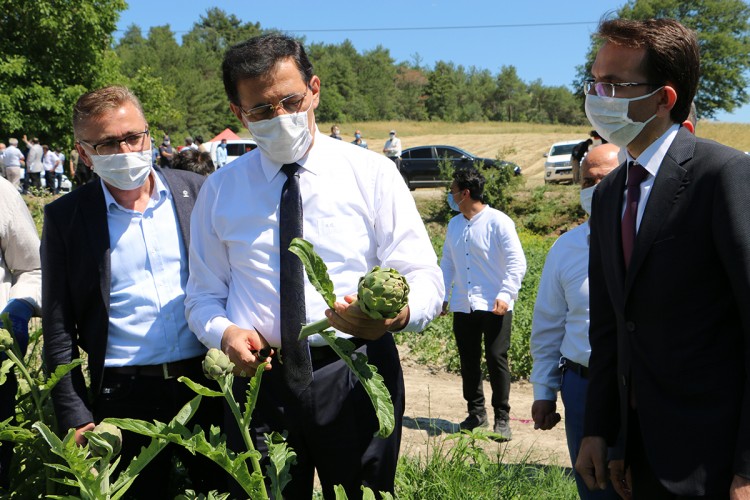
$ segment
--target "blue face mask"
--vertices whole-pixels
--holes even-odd
[[[449,206],[452,210],[456,212],[460,212],[460,208],[458,203],[456,202],[453,194],[449,192],[447,196],[447,201]]]

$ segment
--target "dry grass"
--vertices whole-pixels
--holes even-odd
[[[432,144],[447,144],[459,147],[479,156],[492,157],[498,156],[521,165],[529,188],[543,183],[544,154],[553,142],[586,138],[591,127],[523,123],[485,122],[451,123],[441,122],[357,122],[339,124],[344,140],[353,140],[353,131],[359,128],[372,151],[380,152],[390,129],[396,129],[404,148]],[[743,151],[750,151],[750,124],[721,123],[702,121],[697,126],[697,136],[714,140]],[[328,134],[332,123],[318,123],[321,132]]]

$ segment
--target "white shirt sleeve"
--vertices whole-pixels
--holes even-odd
[[[558,366],[561,355],[560,351],[565,334],[565,324],[568,307],[565,298],[564,288],[560,278],[558,265],[559,261],[555,246],[548,254],[543,270],[538,289],[534,311],[530,344],[530,349],[533,360],[533,365],[530,380],[533,385],[534,399],[555,401],[560,390],[562,373]]]
[[[497,232],[498,241],[495,243],[501,247],[505,262],[505,276],[502,282],[502,286],[495,298],[502,300],[508,304],[517,299],[526,270],[526,261],[522,246],[513,222],[510,218],[506,218],[503,230]]]

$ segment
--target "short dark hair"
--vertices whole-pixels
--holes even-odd
[[[256,78],[266,74],[281,61],[288,58],[293,58],[305,84],[309,83],[314,74],[312,66],[301,43],[293,38],[277,33],[272,33],[254,37],[230,47],[225,54],[222,66],[224,88],[230,102],[236,105],[240,106],[237,88],[239,81],[250,78]]]
[[[183,148],[174,158],[172,168],[180,170],[185,170],[197,173],[206,176],[213,172],[215,168],[209,152],[201,152],[195,149],[189,148]]]
[[[460,191],[467,189],[469,190],[471,199],[481,201],[486,180],[482,173],[473,167],[465,167],[454,170],[453,177]]]
[[[73,116],[72,120],[74,132],[77,138],[81,127],[83,126],[83,122],[91,118],[95,118],[103,114],[107,111],[117,109],[127,102],[131,103],[138,110],[145,121],[145,114],[139,100],[132,91],[126,87],[117,85],[112,85],[88,92],[80,96],[73,108]]]
[[[619,19],[605,21],[600,24],[597,35],[605,42],[636,49],[646,48],[643,71],[650,82],[664,84],[668,83],[676,89],[677,100],[670,114],[673,122],[680,123],[686,119],[696,92],[700,75],[700,51],[695,33],[675,20],[662,18],[641,20]]]

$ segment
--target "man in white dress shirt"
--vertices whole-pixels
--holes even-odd
[[[467,402],[468,416],[460,425],[461,430],[487,426],[487,418],[482,383],[481,356],[483,339],[492,393],[492,406],[494,410],[494,431],[508,441],[512,437],[509,419],[510,373],[508,363],[513,306],[526,270],[526,260],[513,222],[506,214],[487,205],[482,201],[485,179],[479,171],[472,167],[456,170],[447,200],[452,209],[461,213],[451,219],[448,226],[441,263],[446,293],[443,305],[444,313],[450,308],[453,313],[453,329],[460,358],[464,398]]]
[[[571,462],[575,464],[583,433],[583,421],[588,383],[588,364],[591,349],[588,338],[589,316],[588,259],[589,251],[589,220],[561,236],[549,251],[541,277],[534,311],[530,347],[534,362],[530,380],[533,385],[535,399],[531,411],[536,429],[549,430],[561,420],[556,410],[557,391],[561,392],[565,410],[565,428]],[[591,150],[581,163],[581,204],[587,214],[591,214],[591,202],[596,184],[619,165],[618,157],[619,147],[611,144],[603,144]],[[575,476],[580,498],[587,499],[618,498],[610,484],[606,490],[588,491],[580,475]]]
[[[413,200],[391,161],[379,155],[329,137],[316,128],[314,111],[319,104],[321,83],[299,42],[277,33],[249,39],[228,49],[223,62],[224,83],[232,111],[251,132],[259,147],[209,176],[198,199],[191,223],[190,276],[187,289],[186,312],[191,329],[206,346],[223,349],[238,368],[252,374],[261,362],[268,360],[250,430],[257,447],[266,455],[263,432],[288,431],[288,443],[297,453],[297,464],[291,468],[292,480],[283,490],[286,498],[310,498],[316,469],[326,498],[333,497],[333,485],[342,484],[349,498],[361,498],[363,484],[375,490],[393,492],[404,407],[403,375],[391,331],[421,331],[439,312],[444,289],[437,260]],[[290,184],[298,184],[302,207],[302,232],[327,265],[338,302],[331,311],[307,280],[296,291],[308,322],[326,317],[339,334],[348,334],[384,378],[394,403],[396,424],[393,434],[385,440],[373,437],[378,424],[369,398],[347,367],[318,336],[310,337],[307,362],[312,364],[312,379],[299,395],[285,378],[301,368],[258,352],[270,345],[275,351],[282,347],[281,265],[292,254],[280,246],[281,193]],[[395,319],[375,320],[365,316],[357,306],[351,306],[359,278],[376,265],[395,268],[406,276],[410,287],[409,304]],[[226,424],[230,447],[244,448],[236,425]],[[235,388],[238,397],[244,397],[248,379],[237,378]],[[295,175],[287,170],[295,165],[299,167]]]

